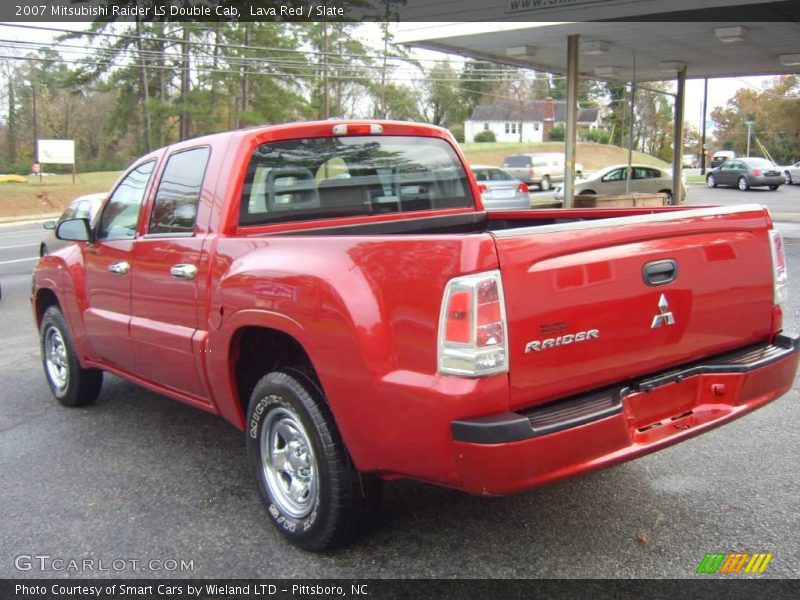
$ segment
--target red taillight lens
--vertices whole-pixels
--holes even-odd
[[[478,376],[507,372],[507,329],[500,271],[494,271],[452,279],[445,290],[439,333],[439,372],[448,374],[467,376]]]
[[[759,169],[753,169],[753,175],[756,176],[760,176],[762,175],[762,171]]]
[[[445,340],[449,342],[466,343],[470,343],[472,316],[472,297],[469,291],[462,291],[451,294],[447,308],[446,317]]]
[[[519,192],[527,194],[529,193],[529,188],[527,184],[523,182],[521,182],[518,187]]]
[[[478,187],[479,192],[482,194],[488,192],[488,187],[484,184],[479,184]]]

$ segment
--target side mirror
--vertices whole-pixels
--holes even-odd
[[[88,219],[69,219],[63,221],[58,224],[55,230],[55,234],[58,239],[68,241],[92,241],[92,230]]]
[[[55,230],[56,226],[56,222],[51,220],[43,223],[43,228],[47,230]]]

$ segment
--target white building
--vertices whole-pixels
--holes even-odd
[[[522,107],[516,102],[505,101],[476,107],[469,119],[465,123],[465,142],[472,142],[478,133],[489,130],[493,132],[497,142],[520,142],[520,128],[522,135],[521,141],[531,143],[549,141],[549,130],[557,123],[565,123],[565,102],[549,99],[526,102]],[[592,128],[598,127],[599,109],[595,108],[578,109],[577,125]]]

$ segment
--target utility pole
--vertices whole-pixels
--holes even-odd
[[[708,80],[707,76],[704,80],[704,91],[702,108],[701,131],[701,155],[700,159],[701,163],[701,175],[704,175],[706,170],[706,126],[707,104]]]
[[[746,156],[750,157],[751,137],[751,128],[755,121],[751,119],[749,119],[745,121],[748,129],[747,136],[747,147]]]
[[[323,85],[324,107],[324,118],[326,119],[330,118],[329,90],[328,85],[328,38],[327,21],[323,21]]]
[[[39,183],[42,184],[42,169],[39,161],[38,140],[38,123],[37,118],[36,95],[35,72],[31,78],[32,102],[33,118],[33,149],[34,163],[38,166],[39,172]]]

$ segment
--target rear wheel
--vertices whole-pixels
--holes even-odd
[[[737,183],[738,187],[741,191],[746,191],[750,189],[750,185],[746,177],[743,176],[739,178]]]
[[[549,191],[551,188],[551,181],[549,177],[550,176],[544,176],[541,181],[540,186],[539,186],[541,191]]]
[[[376,508],[380,497],[380,480],[374,476],[359,473],[352,464],[320,387],[303,372],[288,369],[269,373],[260,380],[252,393],[248,413],[247,448],[252,471],[257,483],[258,490],[272,523],[291,543],[308,550],[324,550],[345,544],[361,532]]]
[[[594,190],[588,189],[590,190],[585,190],[580,192],[580,195],[596,195],[596,193]]]
[[[779,187],[779,185],[777,184],[771,184],[773,185],[769,185],[769,189],[773,191],[777,190]]]
[[[664,190],[660,190],[659,193],[664,194],[666,197],[666,205],[673,205],[674,201],[673,196],[671,190],[665,189]]]
[[[45,313],[41,321],[40,332],[41,349],[44,369],[47,380],[53,394],[63,406],[76,407],[93,403],[99,394],[102,386],[103,371],[95,369],[85,369],[80,366],[74,345],[63,315],[57,306],[51,306]]]
[[[706,179],[707,186],[710,188],[716,188],[718,184],[717,183],[715,176],[713,174],[709,174]]]

